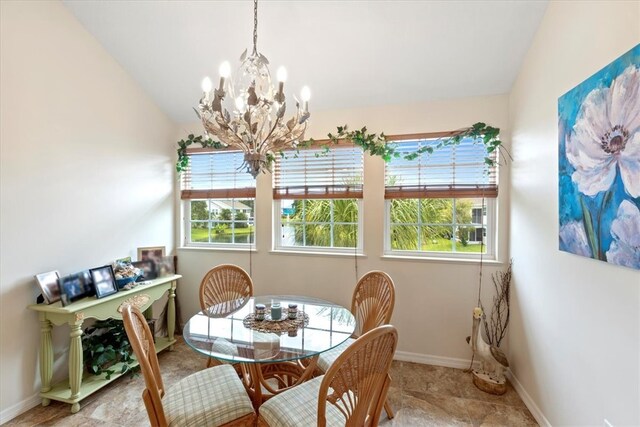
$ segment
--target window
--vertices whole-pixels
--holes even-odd
[[[431,257],[476,258],[482,253],[491,258],[495,256],[495,222],[496,200],[498,194],[497,179],[497,167],[485,164],[487,150],[481,142],[476,143],[471,139],[464,139],[459,144],[436,149],[433,154],[423,153],[415,160],[406,160],[401,157],[392,160],[386,165],[385,180],[386,218],[386,252],[391,254],[426,255]],[[405,140],[399,139],[396,143],[403,154],[414,152],[424,146],[435,147],[440,141],[436,138],[430,138]]]
[[[277,159],[274,172],[274,185],[273,194],[275,209],[275,236],[274,240],[276,249],[313,250],[344,252],[347,248],[358,251],[362,249],[361,226],[361,209],[363,170],[363,154],[361,148],[348,145],[340,145],[331,149],[328,153],[319,148],[303,149],[299,153],[291,152],[284,157]]]
[[[209,152],[202,150],[194,150],[188,154],[190,159],[189,167],[182,175],[182,185],[181,198],[183,202],[183,213],[185,220],[184,245],[189,246],[214,246],[245,245],[254,243],[255,237],[254,207],[255,203],[255,180],[242,168],[244,155],[236,151],[225,151]]]

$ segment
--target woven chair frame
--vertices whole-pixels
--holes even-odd
[[[253,283],[251,278],[244,269],[238,266],[230,264],[223,264],[215,267],[208,272],[201,281],[199,292],[200,305],[203,312],[210,316],[224,316],[240,308],[253,294]]]
[[[152,334],[143,314],[135,307],[128,305],[123,310],[123,320],[126,333],[142,372],[145,382],[145,388],[142,394],[143,400],[149,417],[150,425],[154,427],[168,427],[167,421],[162,403],[162,398],[166,394],[160,371]],[[256,414],[249,414],[224,424],[223,427],[246,427],[255,425]]]
[[[362,276],[355,287],[352,299],[351,311],[356,320],[356,327],[353,336],[357,337],[379,326],[390,323],[394,308],[395,302],[395,286],[393,281],[389,275],[381,271],[371,271]]]
[[[340,411],[346,419],[345,427],[366,426],[364,425],[376,426],[378,422],[386,397],[390,382],[388,374],[397,345],[398,336],[395,327],[388,325],[384,325],[367,332],[359,338],[340,355],[326,373],[320,385],[318,403],[318,426],[322,427],[326,426],[326,406],[328,402]]]

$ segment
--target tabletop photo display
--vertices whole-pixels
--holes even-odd
[[[58,280],[60,276],[58,271],[49,271],[51,272],[40,273],[35,276],[42,293],[44,299],[47,304],[51,304],[60,300],[60,290]]]
[[[111,265],[107,265],[96,268],[90,270],[97,298],[102,298],[115,293],[118,292],[118,289],[113,269]]]
[[[41,291],[42,297],[39,302],[50,304],[60,301],[63,307],[84,297],[96,296],[96,298],[103,298],[119,291],[112,264],[103,266],[60,277],[59,271],[50,271],[34,275]],[[165,247],[138,248],[139,261],[131,262],[131,257],[121,259],[116,262],[126,262],[141,270],[142,274],[135,282],[142,282],[175,274],[176,268],[176,256],[164,256]]]

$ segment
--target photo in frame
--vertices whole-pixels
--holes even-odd
[[[85,296],[94,296],[95,294],[95,289],[93,284],[93,280],[91,274],[89,270],[85,270],[77,274],[81,276],[81,277],[83,285],[85,292]]]
[[[69,305],[71,303],[86,296],[86,294],[82,276],[81,274],[72,274],[58,279],[58,281],[60,292],[60,298],[63,306]]]
[[[35,277],[42,292],[43,297],[46,303],[49,304],[56,302],[60,300],[60,290],[58,280],[60,277],[58,271],[52,271],[48,272],[42,273],[36,275]]]
[[[156,268],[156,264],[152,259],[148,259],[143,261],[138,261],[132,262],[132,266],[136,267],[142,271],[142,276],[139,277],[137,281],[141,281],[152,280],[158,277]]]
[[[154,261],[157,265],[160,261],[165,255],[165,246],[159,246],[157,247],[141,247],[137,249],[138,261],[143,261],[150,260]]]
[[[169,276],[175,274],[174,256],[164,256],[156,263],[156,267],[159,277],[164,277]]]
[[[91,275],[97,298],[102,298],[118,292],[114,271],[111,265],[106,265],[101,267],[95,268],[90,270]]]

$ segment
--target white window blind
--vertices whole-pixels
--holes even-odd
[[[255,188],[255,179],[242,167],[244,154],[238,151],[209,151],[203,152],[196,151],[188,153],[189,159],[189,166],[182,174],[182,180],[181,199],[244,198],[254,198],[256,193]]]
[[[362,198],[363,168],[363,153],[360,147],[349,145],[333,146],[327,154],[320,148],[301,149],[297,155],[293,152],[287,152],[284,158],[278,156],[274,170],[274,180],[273,199],[351,199]]]
[[[495,157],[495,152],[491,153],[494,161],[492,167],[484,161],[488,155],[485,145],[481,142],[474,143],[473,139],[468,138],[462,140],[459,145],[447,146],[436,150],[431,154],[426,152],[421,154],[415,160],[404,160],[403,156],[426,146],[434,147],[439,144],[439,139],[418,139],[396,142],[402,157],[393,159],[386,164],[385,175],[385,199],[404,198],[462,198],[479,197],[496,198],[498,194],[498,188],[497,163]]]

